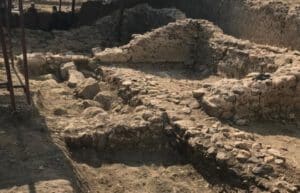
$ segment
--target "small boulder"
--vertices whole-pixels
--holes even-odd
[[[69,77],[69,71],[72,70],[76,70],[76,66],[75,66],[74,62],[67,62],[69,63],[62,64],[60,68],[60,73],[61,77],[63,80],[67,80]]]
[[[193,93],[193,97],[197,99],[198,99],[202,98],[205,94],[206,91],[205,90],[201,88],[202,89],[194,90]]]
[[[101,105],[97,102],[93,100],[84,100],[80,102],[80,106],[84,109],[88,108],[89,107],[101,107]]]
[[[244,126],[248,124],[249,121],[246,119],[239,119],[235,121],[236,125],[240,126]]]
[[[283,165],[285,162],[285,160],[283,159],[276,159],[274,160],[275,164],[279,165]]]
[[[248,160],[251,156],[251,153],[247,151],[244,150],[240,150],[236,156],[236,157],[240,162],[244,162]]]
[[[93,49],[92,47],[92,52],[93,56],[96,56],[98,52],[99,53],[103,51],[103,48],[99,47],[94,47]]]
[[[32,54],[27,54],[27,58],[28,68],[30,76],[37,76],[47,74],[49,73],[49,67],[47,64],[47,60],[45,54],[39,53],[30,53]],[[22,68],[21,69],[21,73],[23,71],[22,66],[23,68],[23,57],[21,56],[18,57],[18,63],[17,61],[18,67]]]
[[[68,86],[72,88],[76,87],[78,85],[85,79],[84,75],[80,72],[76,70],[69,70],[69,75]]]
[[[56,79],[55,75],[51,74],[44,74],[46,75],[42,75],[38,77],[37,76],[37,80],[45,81],[48,80],[56,80]]]
[[[216,159],[220,161],[225,161],[229,160],[230,157],[224,152],[218,152],[216,156]]]
[[[264,164],[266,165],[259,165],[255,166],[252,170],[252,173],[256,175],[264,175],[272,173],[274,170],[272,166],[270,165]]]
[[[100,115],[104,115],[108,114],[101,108],[97,107],[89,107],[85,109],[82,114],[85,118],[91,118],[96,116],[97,115],[102,114]]]
[[[274,161],[274,156],[266,156],[265,158],[264,156],[264,161],[265,163],[269,163]]]
[[[246,142],[240,141],[236,141],[235,143],[234,141],[234,146],[237,148],[245,150],[249,150],[251,146],[252,145]]]
[[[125,49],[117,48],[106,48],[104,51],[100,52],[94,53],[96,59],[102,61],[100,62],[105,62],[109,63],[110,62],[117,62],[124,63],[129,61],[131,57]]]
[[[60,108],[55,108],[53,112],[53,114],[57,116],[61,116],[67,114],[67,113],[66,109]]]
[[[100,90],[100,87],[98,83],[95,79],[91,78],[87,78],[89,79],[86,79],[78,85],[78,86],[75,92],[78,97],[85,99],[93,99]]]
[[[260,143],[254,142],[256,143],[253,143],[251,148],[255,150],[259,150],[262,149],[262,144]]]
[[[111,107],[113,100],[114,97],[113,96],[111,92],[105,91],[101,91],[103,92],[99,92],[94,98],[94,100],[100,103],[105,110],[109,110]]]
[[[270,148],[272,149],[268,149],[267,152],[272,155],[278,158],[284,159],[285,161],[285,158],[281,153],[279,150],[274,149]]]

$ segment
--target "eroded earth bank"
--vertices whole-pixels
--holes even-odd
[[[221,19],[196,16],[212,20],[226,31],[205,19],[190,19],[193,8],[189,8],[190,12],[175,4],[177,8],[155,8],[143,3],[125,9],[122,14],[124,25],[120,25],[120,13],[117,11],[98,19],[94,24],[64,31],[47,32],[27,29],[30,53],[28,57],[33,104],[30,108],[24,104],[22,92],[17,92],[19,113],[10,114],[8,93],[1,93],[0,146],[0,192],[33,192],[133,193],[147,192],[151,193],[252,192],[300,192],[300,187],[300,55],[297,45],[287,43],[291,36],[282,32],[282,39],[274,38],[271,33],[266,39],[256,34],[266,34],[258,24],[255,33],[240,31],[238,35],[222,25]],[[237,1],[242,5],[263,6],[271,10],[275,2]],[[294,8],[298,6],[297,1],[277,4]],[[239,9],[241,15],[249,15],[249,10]],[[266,23],[271,20],[260,18],[257,22]],[[21,57],[16,57],[17,67],[22,61]],[[1,64],[1,75],[6,74]],[[211,1],[211,5],[218,5],[215,1]],[[299,32],[299,25],[293,32]],[[15,36],[19,33],[16,29]]]

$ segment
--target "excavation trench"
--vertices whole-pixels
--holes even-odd
[[[73,88],[77,86],[74,98],[79,97],[95,100],[84,103],[92,106],[88,115],[87,106],[79,113],[74,113],[74,120],[63,120],[72,123],[70,131],[65,133],[64,139],[82,184],[87,187],[84,192],[152,192],[221,192],[252,191],[253,186],[261,191],[270,189],[257,180],[259,175],[254,174],[251,168],[262,168],[273,178],[273,169],[260,167],[259,162],[245,163],[252,154],[237,147],[232,151],[226,149],[222,141],[230,137],[230,132],[217,130],[210,133],[203,128],[183,128],[172,122],[167,113],[143,104],[145,98],[169,99],[170,95],[160,96],[161,92],[167,89],[156,90],[159,94],[150,92],[159,85],[150,81],[147,93],[144,88],[144,77],[137,77],[133,80],[122,79],[119,75],[113,76],[101,74],[101,78],[111,79],[109,83],[100,82],[93,79],[85,80],[85,74],[92,74],[96,72],[83,72],[76,63],[76,56],[55,56],[51,54],[29,57],[29,61],[40,57],[42,62],[37,62],[39,66],[32,69],[44,70],[48,73],[49,64],[55,64],[54,68],[59,74],[63,69],[69,77],[63,79],[69,87]],[[142,69],[148,64],[154,68],[164,69],[163,64],[168,68],[192,69],[201,73],[201,77],[220,75],[227,78],[214,85],[203,84],[194,97],[198,100],[197,106],[212,116],[241,123],[254,119],[258,116],[256,102],[264,109],[266,105],[273,107],[275,103],[286,107],[286,100],[282,101],[282,93],[291,95],[290,103],[293,108],[285,110],[270,108],[270,112],[262,111],[263,115],[283,114],[283,118],[294,118],[294,110],[299,90],[299,70],[296,65],[297,57],[291,54],[291,58],[285,58],[287,50],[254,44],[247,41],[238,40],[230,36],[224,35],[221,30],[206,20],[182,20],[168,25],[165,24],[180,18],[182,13],[175,9],[153,9],[145,4],[125,11],[125,24],[120,25],[120,13],[115,13],[98,22],[95,28],[91,26],[69,30],[73,33],[55,32],[65,38],[72,46],[86,51],[95,46],[101,46],[98,51],[93,50],[94,58],[78,57],[83,66],[94,69],[105,64],[138,68]],[[135,3],[147,2],[157,8],[175,6],[184,12],[187,17],[205,18],[215,22],[228,34],[262,43],[266,43],[298,49],[299,43],[297,19],[284,20],[287,16],[286,7],[282,4],[269,4],[256,9],[242,1],[191,1],[176,1],[162,5],[154,1],[136,1]],[[270,95],[279,95],[278,100],[261,102],[261,97],[246,94],[257,90],[256,85],[275,87],[275,94],[271,89],[259,94],[269,99]],[[105,15],[96,15],[100,10],[89,7],[88,3],[81,9],[86,11],[87,16],[81,15],[80,18],[100,18]],[[125,46],[102,50],[105,47],[112,47],[116,44],[127,42],[131,39],[132,34],[145,32],[163,25],[167,26],[142,35],[135,36],[131,42]],[[119,111],[114,112],[110,106],[93,106],[97,102],[117,102],[122,101]],[[288,62],[295,68],[292,75],[279,69]],[[73,35],[77,40],[79,35],[83,35],[82,40],[94,32],[95,36],[85,42],[74,43]],[[81,91],[96,86],[91,96],[80,95],[80,87],[84,87]],[[150,112],[141,115],[135,110],[142,104]],[[243,110],[245,98],[249,100],[250,112]],[[87,121],[86,115],[90,116],[87,125],[77,125],[77,120]],[[106,90],[102,88],[113,82],[116,87]],[[63,115],[65,110],[57,108],[54,114]],[[272,82],[272,73],[283,78]],[[180,17],[166,17],[166,13],[171,12]],[[125,105],[131,106],[129,111],[120,112]],[[260,21],[255,30],[251,29],[256,21]],[[174,97],[173,103],[178,105],[181,101]],[[108,24],[114,27],[100,31]],[[56,48],[58,44],[54,41],[49,43]],[[242,85],[250,82],[254,88]],[[184,108],[186,114],[191,113],[191,109]],[[254,143],[248,138],[245,144]],[[87,85],[81,85],[82,79],[86,81]],[[177,113],[183,107],[175,107]],[[279,9],[280,15],[273,16]],[[276,88],[282,86],[282,92]],[[98,6],[95,1],[91,6]],[[148,21],[152,22],[148,25],[144,26]],[[63,64],[72,60],[71,64]],[[159,22],[153,22],[158,17]],[[156,103],[163,103],[161,99]],[[236,141],[235,137],[229,140]]]
[[[243,184],[241,178],[227,168],[216,162],[215,158],[211,157],[203,150],[192,147],[187,143],[188,137],[181,137],[183,131],[175,126],[172,127],[168,125],[158,131],[157,128],[128,128],[116,127],[106,132],[99,132],[78,137],[66,137],[65,140],[72,159],[75,161],[75,165],[89,190],[94,191],[112,192],[126,189],[129,192],[135,192],[138,188],[140,192],[149,192],[153,193],[157,192],[217,192],[221,191],[234,192],[240,189],[248,189],[250,184]]]

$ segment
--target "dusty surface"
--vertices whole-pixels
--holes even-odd
[[[1,90],[0,113],[0,173],[0,192],[29,192],[85,192],[97,193],[124,192],[171,193],[180,192],[189,193],[212,192],[292,192],[296,193],[300,191],[300,150],[299,113],[300,107],[299,88],[300,52],[287,49],[258,44],[226,35],[220,28],[205,20],[184,19],[184,13],[175,9],[154,9],[144,4],[125,11],[125,21],[138,24],[121,30],[126,43],[132,34],[148,31],[155,27],[164,26],[141,35],[134,35],[132,40],[127,44],[119,47],[114,47],[122,44],[119,34],[113,34],[114,29],[118,28],[118,12],[99,20],[95,25],[82,27],[68,31],[43,32],[39,31],[29,31],[30,51],[35,52],[28,55],[33,105],[29,108],[21,91],[17,92],[19,113],[11,114],[9,110],[9,100],[7,92]],[[267,6],[269,2],[255,1],[245,1],[260,6]],[[4,80],[3,60],[1,61],[0,81]],[[149,22],[155,17],[160,18],[160,22]],[[289,2],[289,7],[297,6],[297,2]],[[149,25],[144,26],[139,21],[148,21]],[[23,61],[18,57],[17,66]],[[134,19],[136,14],[140,16],[138,21]],[[177,19],[181,19],[176,22],[166,24]]]

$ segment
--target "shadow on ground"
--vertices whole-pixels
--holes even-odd
[[[299,126],[296,125],[298,124],[294,122],[290,122],[270,121],[254,121],[256,122],[252,122],[248,125],[244,126],[238,126],[234,124],[233,125],[234,127],[239,129],[239,130],[260,135],[263,136],[286,136],[300,139],[300,133]]]
[[[30,193],[43,192],[49,192],[48,188],[52,186],[61,189],[59,190],[53,189],[50,191],[61,192],[77,192],[76,177],[66,156],[59,147],[55,144],[45,121],[34,106],[32,107],[24,106],[24,109],[19,109],[19,112],[12,114],[7,104],[3,104],[4,99],[9,96],[1,96],[0,115],[0,187],[0,192],[26,192]],[[62,183],[63,187],[59,187],[59,183]],[[17,99],[18,101],[22,99]]]

